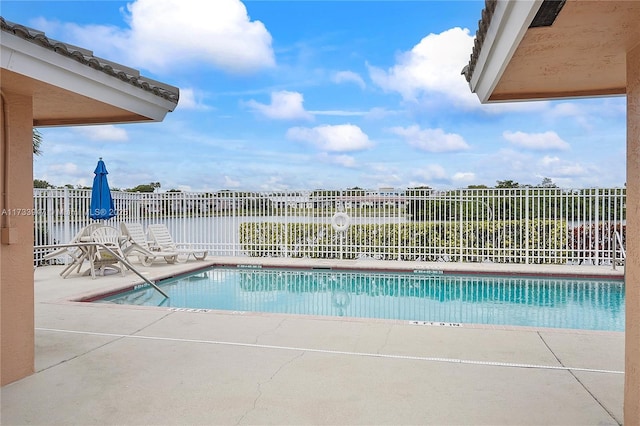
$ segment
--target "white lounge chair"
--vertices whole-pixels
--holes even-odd
[[[140,262],[143,266],[150,266],[156,257],[163,257],[166,262],[172,264],[177,262],[179,252],[171,250],[156,250],[150,246],[147,240],[142,224],[138,223],[128,223],[122,222],[120,226],[123,236],[127,238],[123,251],[126,257],[136,253]]]
[[[48,260],[67,256],[71,257],[71,261],[59,274],[65,279],[75,266],[79,269],[86,256],[86,252],[77,246],[73,247],[63,247],[56,250],[45,255],[42,259]],[[84,235],[84,229],[82,229],[66,244],[74,244],[80,242],[80,238]]]
[[[173,240],[166,225],[162,224],[152,224],[147,226],[147,232],[151,241],[150,247],[152,250],[156,249],[166,251],[174,251],[178,252],[178,262],[186,262],[191,255],[197,260],[205,260],[208,254],[208,250],[200,250],[192,248],[187,244],[176,244]]]
[[[72,247],[64,247],[54,251],[44,256],[43,259],[50,259],[63,257],[67,255],[71,257],[71,262],[61,271],[59,275],[65,278],[75,269],[79,273],[84,261],[89,259],[90,250],[85,246],[74,246]],[[86,242],[86,240],[90,239],[91,233],[98,228],[104,226],[102,223],[91,223],[80,230],[66,245]]]
[[[89,254],[90,270],[92,278],[95,279],[96,269],[103,275],[105,268],[114,268],[120,271],[123,277],[125,274],[125,266],[120,259],[124,259],[124,255],[121,249],[121,236],[117,229],[110,226],[100,226],[91,233],[91,241],[96,244],[93,250]]]

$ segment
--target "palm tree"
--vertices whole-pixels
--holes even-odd
[[[41,148],[40,148],[42,140],[42,135],[38,130],[34,128],[33,131],[33,154],[38,156],[42,154]]]

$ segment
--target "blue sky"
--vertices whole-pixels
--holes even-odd
[[[317,1],[160,0],[110,1],[1,1],[3,18],[44,31],[48,37],[92,50],[95,55],[139,69],[141,74],[181,88],[179,106],[160,123],[58,128],[41,128],[44,154],[34,160],[34,177],[57,185],[90,185],[97,157],[104,157],[112,187],[127,188],[151,182],[161,182],[161,191],[176,189],[187,191],[246,190],[285,190],[432,186],[441,190],[481,184],[494,187],[497,180],[513,180],[523,184],[539,184],[546,176],[562,187],[619,187],[625,185],[626,103],[625,97],[481,105],[459,72],[467,64],[484,1]]]

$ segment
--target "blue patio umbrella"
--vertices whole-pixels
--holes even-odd
[[[91,219],[100,220],[106,220],[118,214],[115,210],[114,205],[107,179],[107,169],[101,157],[94,172],[95,174],[92,188],[92,192],[89,215]]]

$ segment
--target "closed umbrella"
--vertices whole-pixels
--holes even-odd
[[[109,219],[117,214],[111,194],[107,179],[107,169],[101,157],[94,172],[95,174],[92,188],[92,192],[89,215],[91,219],[100,220],[100,219],[104,220]]]

